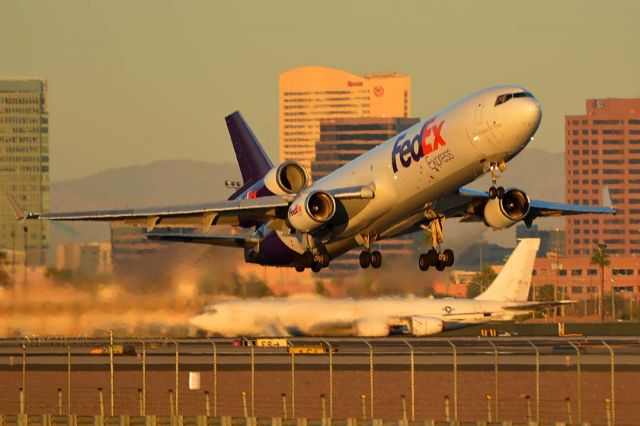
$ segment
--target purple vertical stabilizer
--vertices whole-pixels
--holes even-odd
[[[240,112],[236,111],[225,118],[243,180],[243,187],[234,193],[229,199],[234,199],[239,194],[243,193],[244,189],[264,177],[273,165],[252,131],[247,124]]]

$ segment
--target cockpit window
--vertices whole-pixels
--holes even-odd
[[[504,94],[498,96],[497,98],[494,106],[497,106],[506,102],[513,98],[528,97],[533,98],[534,96],[529,92],[524,91],[526,92],[520,92]]]

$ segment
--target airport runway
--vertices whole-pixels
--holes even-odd
[[[402,394],[410,417],[412,412],[417,419],[444,419],[448,396],[450,416],[457,402],[459,419],[487,419],[487,395],[491,396],[491,415],[503,419],[523,421],[530,410],[535,417],[538,402],[542,421],[566,421],[569,416],[598,423],[606,422],[606,398],[611,398],[611,378],[618,424],[639,424],[640,415],[634,396],[640,392],[640,337],[534,338],[505,337],[501,338],[380,338],[372,339],[350,338],[289,338],[289,344],[295,347],[324,347],[324,354],[291,354],[286,347],[269,348],[234,345],[234,339],[114,339],[114,347],[121,346],[125,354],[114,354],[113,377],[108,353],[109,339],[0,340],[0,413],[14,413],[19,411],[19,388],[24,386],[27,411],[33,413],[68,411],[89,416],[100,411],[100,387],[106,415],[110,409],[112,376],[115,414],[139,414],[139,389],[145,388],[147,414],[170,414],[170,398],[175,398],[176,378],[180,414],[205,414],[208,399],[210,413],[243,416],[242,392],[246,393],[246,410],[260,417],[282,416],[284,393],[288,415],[320,417],[322,393],[335,418],[362,417],[363,394],[365,412],[381,418],[396,419],[402,417]],[[199,389],[189,389],[190,376],[201,380]],[[614,369],[611,375],[611,350],[613,351]]]

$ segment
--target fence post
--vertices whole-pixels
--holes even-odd
[[[213,416],[217,418],[217,347],[216,343],[212,341],[211,343],[213,347],[213,397],[214,401],[213,408]]]
[[[567,420],[568,424],[572,424],[573,422],[572,412],[571,407],[570,397],[566,397],[565,400],[566,404],[566,408]]]
[[[449,422],[451,421],[450,416],[450,405],[449,396],[445,394],[444,399],[445,419],[448,423]]]
[[[103,390],[102,388],[98,388],[99,404],[100,415],[103,419],[104,417],[104,405]]]
[[[146,417],[146,401],[147,397],[146,386],[146,343],[143,339],[142,342],[142,404],[141,415]]]
[[[68,343],[67,348],[67,415],[71,415],[71,355],[70,346]]]
[[[57,388],[58,406],[58,415],[61,416],[62,414],[62,388]]]
[[[614,426],[616,421],[615,418],[615,354],[612,347],[602,340],[603,345],[609,350],[610,354],[610,411],[611,421]]]
[[[19,388],[19,400],[20,410],[20,414],[23,415],[25,414],[25,399],[24,390],[23,388]]]
[[[333,348],[329,342],[324,338],[323,340],[329,349],[329,418],[333,418]]]
[[[410,352],[410,375],[411,397],[411,420],[415,422],[415,363],[414,350],[412,345],[406,340],[403,341],[409,346]]]
[[[322,422],[323,426],[326,425],[326,419],[327,421],[326,412],[326,405],[325,394],[321,394],[321,408]]]
[[[22,342],[22,381],[23,397],[26,402],[26,344]],[[23,411],[26,410],[26,407],[23,407]]]
[[[294,420],[296,415],[295,412],[295,387],[296,389],[295,382],[295,354],[292,350],[291,353],[291,411],[292,415],[291,416]]]
[[[366,340],[362,339],[369,348],[369,370],[370,404],[370,418],[373,419],[375,418],[374,413],[374,367],[373,348],[371,344]]]
[[[205,413],[208,418],[210,415],[210,401],[209,392],[207,391],[204,392],[205,400]]]
[[[447,341],[453,350],[453,372],[454,402],[454,420],[457,421],[458,419],[458,389],[457,366],[457,349],[455,345],[452,341],[448,340]]]
[[[611,405],[611,401],[609,398],[605,398],[605,404],[606,414],[607,426],[611,426],[615,423],[613,423]]]
[[[175,409],[175,405],[173,391],[174,390],[170,389],[168,390],[169,398],[170,412],[170,416],[173,418],[176,414]]]
[[[497,422],[499,418],[499,354],[497,346],[490,340],[488,341],[493,348],[494,352],[494,365],[495,387],[494,391],[495,417]]]
[[[540,357],[539,348],[530,340],[527,341],[533,347],[535,351],[536,367],[536,423],[540,424]]]
[[[138,388],[138,398],[139,410],[139,414],[142,418],[144,415],[143,396],[143,390],[140,388]]]
[[[366,415],[366,396],[365,394],[361,394],[360,398],[361,400],[361,416],[362,420],[366,420],[367,416]]]
[[[526,407],[527,413],[527,417],[526,419],[528,426],[531,422],[532,417],[531,408],[530,396],[525,394]]]
[[[405,395],[403,394],[401,395],[402,411],[403,421],[405,426],[406,426],[408,422],[407,411]]]
[[[251,353],[251,418],[255,417],[255,346],[251,345],[250,349]]]
[[[286,420],[287,418],[287,408],[286,395],[285,393],[281,393],[282,412],[282,418]]]
[[[578,402],[577,400],[578,414],[578,423],[582,423],[582,400],[581,377],[581,354],[580,349],[573,341],[568,343],[575,349],[576,353],[577,382],[577,394]]]
[[[487,422],[492,422],[492,413],[491,404],[492,398],[491,394],[487,394],[486,396],[487,408]],[[497,420],[497,415],[496,418]]]
[[[243,415],[245,419],[248,418],[247,402],[246,397],[246,392],[242,390],[241,395],[242,399]]]

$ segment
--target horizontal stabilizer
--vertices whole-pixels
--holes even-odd
[[[5,193],[5,197],[9,205],[15,216],[16,220],[22,220],[28,217],[34,217],[29,214],[19,205],[15,199],[9,192]]]
[[[570,300],[563,300],[561,301],[553,301],[531,302],[525,302],[517,305],[513,305],[502,307],[506,310],[519,311],[542,311],[547,310],[551,308],[564,305],[569,305],[577,302]]]
[[[220,235],[198,234],[148,234],[146,238],[153,240],[176,242],[195,243],[214,245],[218,246],[251,248],[259,244],[260,238],[251,236],[233,235]]]

